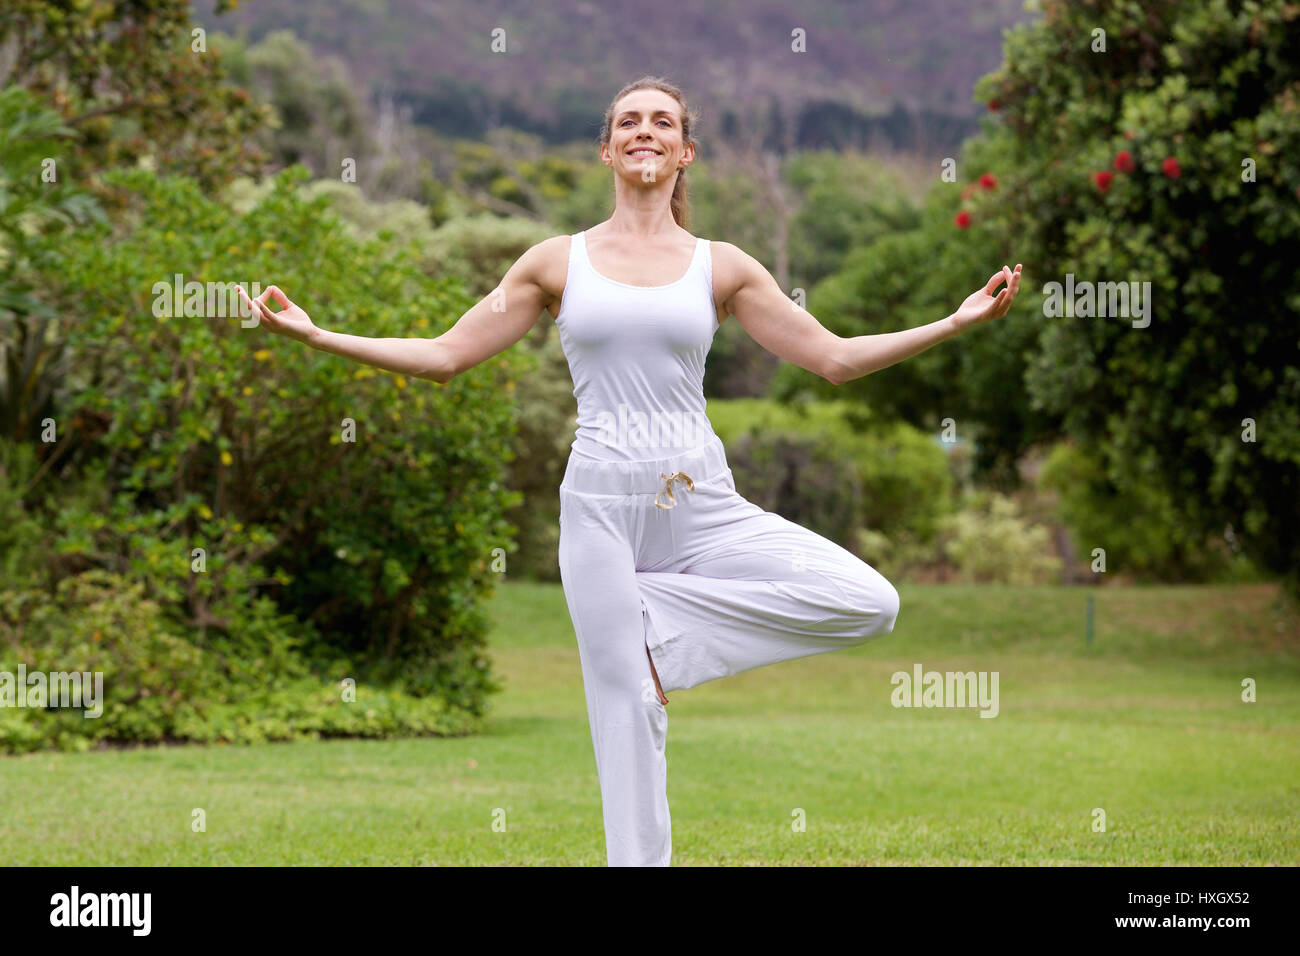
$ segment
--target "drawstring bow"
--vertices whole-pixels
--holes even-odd
[[[659,508],[667,510],[675,507],[677,503],[672,490],[672,484],[675,480],[684,482],[688,490],[694,491],[694,484],[690,476],[683,472],[677,472],[671,475],[660,473],[665,482],[664,488],[657,493],[654,503]],[[664,504],[660,502],[660,498],[666,494],[670,504]]]

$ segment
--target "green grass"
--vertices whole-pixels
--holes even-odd
[[[902,611],[894,634],[861,647],[771,666],[669,695],[669,796],[674,828],[674,864],[1122,864],[1297,865],[1300,853],[1300,622],[1277,606],[1271,586],[1063,589],[902,585]],[[484,735],[465,739],[341,740],[248,747],[186,747],[0,757],[0,841],[9,865],[408,864],[605,864],[598,789],[576,646],[559,586],[507,583],[494,599],[493,653],[504,684]],[[987,720],[974,709],[895,709],[889,676],[918,662],[927,669],[999,671],[1000,715]],[[1095,599],[1095,643],[1084,644],[1084,605],[1089,592]],[[1244,677],[1257,680],[1257,703],[1240,701]],[[206,812],[206,833],[190,832],[193,808]],[[1106,810],[1106,833],[1091,831],[1093,808]],[[807,815],[804,833],[790,826],[796,807]],[[492,828],[496,809],[504,809],[505,832]]]

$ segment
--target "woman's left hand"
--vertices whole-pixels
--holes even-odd
[[[951,317],[954,328],[960,332],[979,324],[1005,315],[1019,289],[1022,265],[1017,263],[1014,272],[1004,265],[1003,269],[992,276],[983,288],[971,294]],[[995,296],[991,294],[1005,280],[1008,286]]]

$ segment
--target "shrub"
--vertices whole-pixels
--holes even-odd
[[[1250,578],[1245,555],[1234,556],[1231,545],[1220,536],[1216,542],[1186,527],[1166,486],[1156,479],[1130,482],[1122,492],[1108,480],[1104,453],[1091,453],[1073,442],[1061,442],[1051,450],[1039,478],[1043,486],[1059,494],[1059,513],[1081,558],[1090,562],[1093,548],[1105,548],[1108,573],[1123,573],[1141,581],[1205,581]]]
[[[932,540],[940,518],[951,510],[952,479],[944,451],[933,437],[904,423],[876,421],[844,402],[817,402],[788,406],[764,399],[710,400],[707,411],[716,433],[722,438],[737,477],[737,489],[756,503],[799,522],[798,514],[827,528],[809,526],[847,547],[856,545],[856,529],[861,525],[891,536],[906,531],[922,541]],[[815,467],[821,474],[800,474],[801,467]]]
[[[961,579],[968,582],[1019,585],[1058,583],[1062,561],[1051,553],[1048,530],[1040,525],[1030,525],[1020,514],[1014,501],[1001,493],[973,493],[962,509],[944,520],[942,530],[945,538],[944,551],[956,565]]]

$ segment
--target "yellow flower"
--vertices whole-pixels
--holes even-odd
[[[399,388],[405,388],[407,383],[404,377],[398,374],[395,379],[396,383]]]
[[[251,386],[245,386],[242,391],[243,395],[247,396],[252,395],[254,390]]]
[[[220,454],[220,457],[222,464],[227,466],[231,465],[233,460],[232,457],[228,451],[223,450]]]
[[[198,509],[199,515],[205,519],[211,519],[213,515],[210,509],[205,504],[201,504]]]
[[[259,349],[254,354],[254,358],[258,361],[265,361],[269,359],[272,354],[270,350],[264,349]]]

